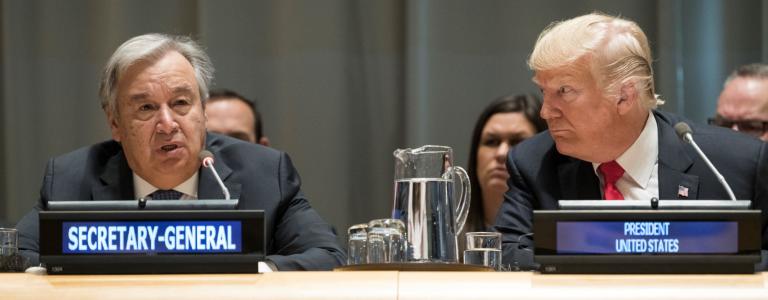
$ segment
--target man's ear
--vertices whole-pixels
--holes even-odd
[[[107,116],[107,120],[109,124],[112,137],[115,141],[120,142],[120,130],[118,121],[116,116],[114,110],[108,106],[104,109]]]
[[[257,143],[262,145],[268,147],[270,146],[270,142],[268,138],[266,136],[262,136],[257,142]]]
[[[208,102],[207,100],[205,101],[201,101],[201,105],[203,113],[204,119],[204,125],[205,123],[207,127],[208,116],[207,118],[207,112],[206,107]]]
[[[617,104],[617,108],[619,115],[624,115],[634,109],[637,104],[638,99],[638,95],[637,90],[635,86],[634,81],[629,80],[622,83],[619,93],[619,99]]]

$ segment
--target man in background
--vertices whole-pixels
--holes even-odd
[[[206,126],[209,131],[226,135],[253,143],[257,143],[266,146],[270,145],[268,138],[263,135],[262,119],[255,102],[233,91],[226,89],[217,89],[211,91],[206,106],[207,121]]]
[[[756,63],[739,67],[726,79],[723,90],[719,96],[716,117],[710,120],[710,124],[726,127],[759,138],[764,141],[768,141],[768,64]]]

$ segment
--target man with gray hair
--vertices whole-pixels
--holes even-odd
[[[535,74],[533,80],[543,93],[543,104],[540,114],[548,124],[548,130],[521,143],[508,154],[507,167],[510,174],[508,183],[509,189],[496,220],[496,229],[503,234],[503,262],[525,268],[534,267],[530,249],[533,245],[532,210],[558,210],[558,199],[581,200],[728,199],[728,194],[693,148],[679,140],[673,125],[685,119],[654,109],[662,103],[654,89],[651,52],[646,36],[636,23],[622,18],[593,13],[549,25],[539,37],[528,62]],[[752,200],[753,207],[763,210],[763,249],[768,249],[765,227],[768,213],[768,147],[756,140],[721,128],[691,124],[694,136],[703,150],[729,181],[737,198]]]
[[[725,81],[724,88],[719,97],[716,117],[710,120],[710,124],[726,127],[759,138],[764,141],[768,141],[768,64],[756,63],[738,67]]]
[[[337,244],[335,232],[313,209],[301,191],[300,179],[288,155],[273,149],[216,134],[206,132],[205,102],[213,75],[213,69],[209,57],[195,42],[186,37],[157,34],[148,34],[132,38],[120,46],[109,60],[102,75],[100,90],[101,105],[107,116],[113,140],[94,145],[51,159],[48,163],[37,207],[19,222],[20,248],[33,265],[37,264],[39,250],[38,213],[49,202],[72,200],[118,200],[146,198],[150,201],[181,199],[207,199],[222,198],[222,193],[212,173],[202,169],[198,156],[202,150],[209,150],[216,159],[216,167],[234,199],[239,198],[239,208],[265,210],[267,263],[279,270],[329,270],[345,261],[344,253]]]

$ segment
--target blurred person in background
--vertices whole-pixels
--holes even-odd
[[[730,128],[736,131],[757,137],[764,141],[768,141],[768,64],[756,63],[739,67],[726,79],[723,90],[719,96],[716,117],[709,120],[710,124]]]
[[[269,139],[263,135],[262,119],[261,115],[257,109],[255,102],[231,90],[225,89],[216,89],[210,92],[210,96],[206,103],[206,111],[207,119],[206,126],[209,131],[226,135],[253,143],[260,144],[264,146],[270,146]]]
[[[468,171],[472,188],[470,210],[464,232],[481,231],[490,231],[494,222],[499,208],[504,199],[504,194],[508,189],[507,181],[509,177],[506,165],[508,151],[519,143],[546,129],[546,122],[538,115],[541,108],[541,100],[532,95],[524,94],[508,95],[497,99],[486,107],[480,115],[474,127],[471,143]],[[463,245],[465,236],[461,235],[459,239]]]

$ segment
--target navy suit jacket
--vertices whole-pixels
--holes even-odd
[[[699,126],[672,114],[659,111],[652,111],[658,126],[659,155],[658,159],[659,195],[661,200],[684,199],[697,199],[718,200],[730,198],[715,176],[691,146],[681,141],[674,130],[674,124],[684,120],[692,127],[694,139],[731,186],[737,199],[752,200],[752,208],[762,209],[762,249],[768,249],[768,233],[765,228],[768,223],[768,148],[766,144],[754,138],[723,128],[708,126]],[[532,224],[533,210],[554,210],[558,208],[558,200],[593,200],[602,198],[599,181],[591,163],[563,155],[558,152],[549,132],[543,132],[517,146],[509,153],[507,167],[510,174],[508,191],[496,219],[496,230],[503,233],[503,259],[505,264],[519,265],[525,268],[532,266]],[[682,198],[678,193],[680,185],[688,188],[688,197]]]
[[[336,241],[336,235],[332,227],[321,219],[300,190],[300,178],[287,154],[259,145],[249,143],[209,132],[206,139],[206,149],[212,152],[215,158],[215,167],[231,194],[231,199],[239,198],[239,209],[264,209],[266,224],[267,259],[276,265],[279,270],[328,270],[345,262],[345,254]],[[39,244],[38,213],[49,201],[80,200],[118,200],[135,199],[132,173],[120,144],[114,141],[107,141],[102,143],[80,149],[50,160],[47,166],[41,190],[40,200],[36,207],[17,224],[20,235],[20,249],[33,265],[37,265]],[[223,194],[210,170],[200,168],[199,174],[198,199],[222,199]]]

